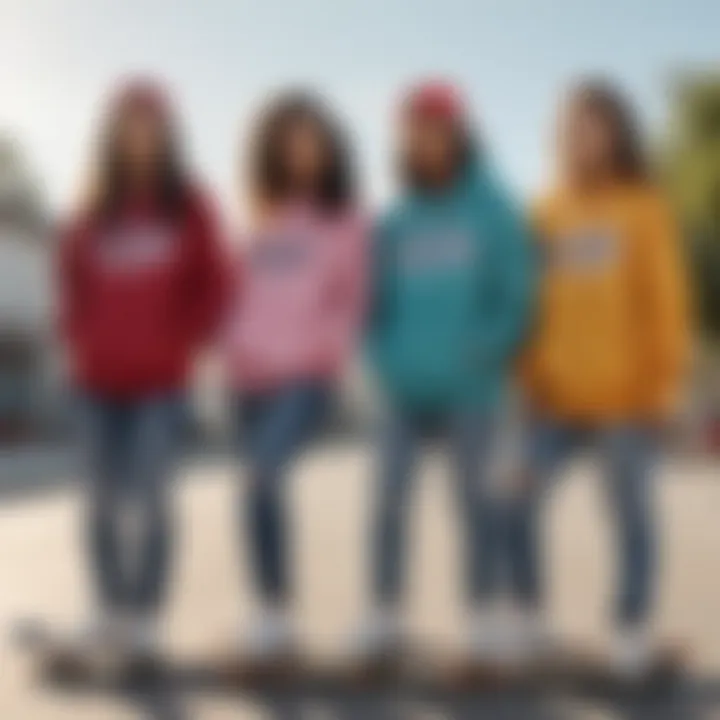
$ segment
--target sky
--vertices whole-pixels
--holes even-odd
[[[580,73],[601,73],[619,81],[635,100],[655,133],[661,126],[673,73],[696,68],[720,67],[720,2],[713,0],[258,0],[0,0],[0,132],[10,133],[21,142],[53,208],[60,211],[76,198],[87,168],[94,128],[104,96],[117,78],[128,73],[152,73],[167,82],[180,105],[195,164],[230,207],[237,205],[237,156],[254,112],[269,92],[294,84],[310,85],[325,92],[354,132],[370,197],[384,199],[391,190],[390,152],[392,111],[404,86],[423,77],[451,78],[464,89],[504,177],[526,196],[540,188],[550,175],[552,122],[561,89]]]

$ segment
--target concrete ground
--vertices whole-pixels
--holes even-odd
[[[452,718],[546,718],[550,720],[569,718],[720,718],[720,521],[720,483],[712,467],[684,462],[666,467],[660,493],[665,560],[658,614],[657,634],[682,639],[692,651],[692,670],[701,689],[680,701],[649,706],[572,700],[470,699],[433,703],[394,696],[362,699],[242,697],[232,698],[189,693],[174,698],[68,697],[34,684],[28,664],[8,640],[8,630],[16,618],[35,615],[70,624],[89,603],[79,540],[80,503],[78,491],[71,486],[52,494],[12,495],[0,504],[0,720],[123,720],[133,718],[189,718],[203,720],[248,720],[258,718]],[[361,447],[336,445],[310,455],[298,469],[291,489],[296,519],[298,574],[297,616],[308,643],[318,654],[332,653],[365,606],[365,536],[371,485],[371,465]],[[206,461],[186,466],[176,494],[180,519],[175,583],[168,623],[168,638],[176,653],[191,656],[219,646],[231,639],[239,621],[252,613],[252,599],[236,528],[237,484],[227,466]],[[589,466],[577,465],[557,490],[548,520],[552,622],[557,630],[569,638],[602,646],[607,631],[612,580],[611,539],[600,485]],[[459,641],[463,618],[457,580],[457,535],[442,460],[429,457],[415,496],[414,551],[409,581],[408,612],[413,627],[449,646]]]

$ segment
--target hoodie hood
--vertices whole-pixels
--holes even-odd
[[[407,188],[404,194],[411,205],[422,204],[434,205],[458,202],[462,203],[470,202],[485,190],[487,186],[493,184],[491,165],[483,148],[477,134],[469,133],[465,158],[455,177],[445,187],[435,189]]]

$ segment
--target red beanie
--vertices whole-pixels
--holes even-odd
[[[427,81],[417,85],[407,93],[402,104],[403,111],[416,116],[441,119],[462,123],[466,120],[467,108],[466,103],[459,89],[451,83],[442,81]]]

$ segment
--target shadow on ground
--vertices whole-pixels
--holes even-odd
[[[200,700],[219,701],[226,707],[238,702],[238,717],[242,716],[240,709],[251,706],[269,720],[303,720],[313,718],[328,720],[423,720],[430,718],[449,720],[577,720],[596,717],[601,712],[619,720],[711,720],[720,709],[720,678],[684,682],[676,687],[647,691],[611,689],[577,692],[561,692],[538,690],[491,692],[439,692],[418,688],[351,691],[299,686],[287,689],[225,690],[194,686],[188,682],[154,682],[122,687],[101,686],[68,688],[56,685],[47,688],[48,692],[71,693],[80,700],[83,695],[102,695],[136,709],[139,717],[151,720],[203,720],[190,712],[191,705]]]

